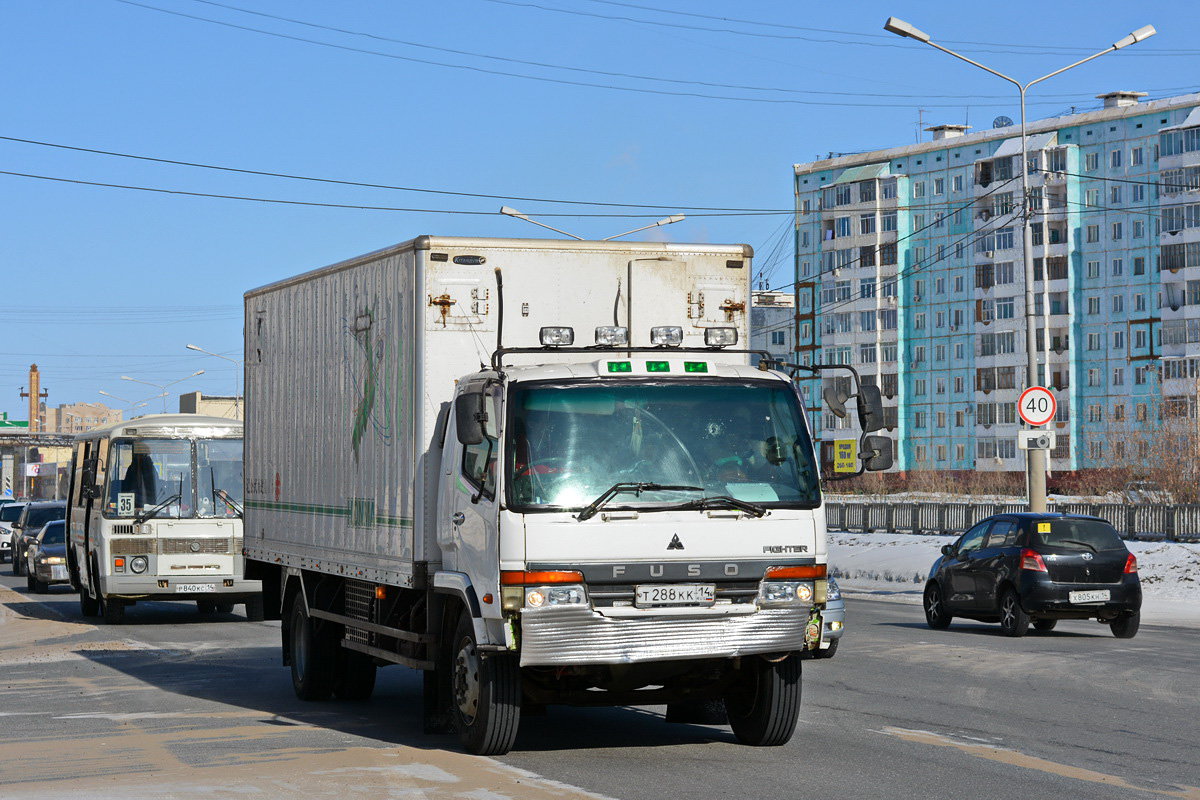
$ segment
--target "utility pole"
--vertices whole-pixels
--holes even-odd
[[[40,412],[40,401],[48,397],[48,390],[42,390],[40,384],[40,374],[36,364],[31,364],[29,378],[29,391],[25,393],[23,386],[20,397],[29,399],[29,432],[34,433],[41,431]]]

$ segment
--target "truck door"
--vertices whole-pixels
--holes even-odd
[[[465,443],[460,440],[458,420],[462,407],[452,409],[442,457],[437,523],[437,533],[444,569],[466,573],[476,587],[498,585],[499,565],[496,545],[497,509],[496,491],[499,449],[497,396],[492,391],[485,392],[479,384],[464,386],[462,394],[477,393],[481,395],[487,419],[483,423],[481,441]]]

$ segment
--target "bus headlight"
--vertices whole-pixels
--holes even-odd
[[[146,572],[148,568],[148,561],[146,557],[142,556],[137,556],[130,559],[129,566],[132,572],[139,574]]]

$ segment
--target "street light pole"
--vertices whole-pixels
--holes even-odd
[[[1133,32],[1107,48],[1023,85],[1017,80],[992,69],[932,41],[930,35],[895,17],[889,17],[883,29],[900,36],[917,40],[1001,78],[1017,87],[1020,97],[1022,205],[1022,232],[1025,285],[1025,305],[1027,365],[1026,388],[1038,385],[1036,336],[1037,322],[1034,306],[1034,267],[1032,249],[1031,205],[1029,196],[1026,124],[1026,92],[1031,86],[1106,54],[1148,38],[1156,33],[1154,26],[1147,25]],[[1046,494],[1047,450],[1027,449],[1027,480],[1030,511],[1046,511]],[[1050,343],[1046,340],[1044,347],[1048,353]],[[1047,316],[1051,310],[1047,308],[1042,310]]]
[[[180,379],[161,385],[134,378],[127,376],[121,376],[119,379],[143,384],[158,388],[162,391],[161,397],[163,398],[163,413],[167,412],[166,397],[170,394],[165,390],[169,387],[194,377],[204,374],[205,370],[199,370],[191,374]]]
[[[242,367],[242,362],[227,356],[209,351],[193,344],[187,344],[185,348],[211,356],[220,358],[229,361],[235,365],[235,391],[234,395],[235,405],[235,419],[241,419],[240,409],[239,378],[239,373]]]

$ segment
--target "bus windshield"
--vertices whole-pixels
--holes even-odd
[[[613,497],[606,508],[664,508],[721,496],[760,507],[816,508],[820,503],[819,482],[810,439],[793,387],[777,381],[699,382],[678,383],[533,384],[513,388],[504,454],[508,504],[518,511],[544,511],[583,508],[619,484],[653,484],[664,488],[637,488]]]
[[[136,518],[157,508],[155,516],[165,518],[212,517],[233,517],[241,515],[242,491],[242,439],[117,439],[111,448],[108,469],[108,492],[105,510],[106,516]]]

